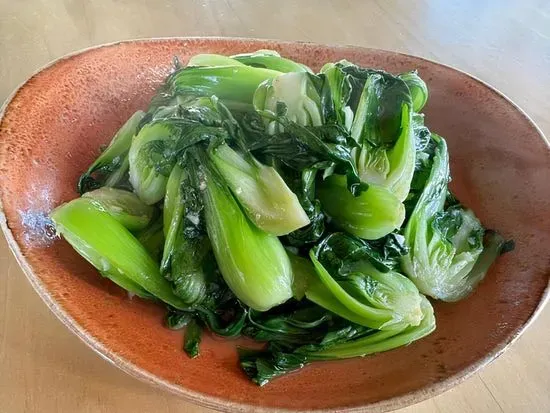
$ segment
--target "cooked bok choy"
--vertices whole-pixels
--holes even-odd
[[[278,76],[281,72],[274,70],[243,65],[237,62],[233,65],[190,66],[178,70],[168,78],[160,93],[153,99],[152,106],[156,107],[166,105],[170,103],[179,96],[186,96],[195,97],[202,96],[207,97],[216,96],[227,106],[232,110],[244,111],[252,109],[252,99],[258,85],[264,81]]]
[[[189,172],[177,163],[171,173],[168,180],[163,209],[165,243],[162,258],[160,265],[161,272],[173,285],[174,293],[192,307],[199,305],[205,297],[207,289],[206,280],[205,261],[211,248],[206,234],[200,230],[200,210],[201,206],[196,189],[191,186],[192,179]]]
[[[288,300],[292,295],[293,275],[289,259],[283,246],[278,238],[261,230],[250,221],[211,162],[204,156],[200,156],[200,165],[193,166],[201,176],[201,181],[207,230],[220,271],[229,287],[243,303],[256,310],[265,311]]]
[[[405,239],[410,252],[401,259],[404,273],[409,276],[422,292],[434,298],[446,301],[457,301],[467,296],[485,276],[487,270],[503,249],[509,246],[502,237],[489,233],[484,247],[484,229],[472,211],[460,205],[455,205],[445,208],[447,193],[447,185],[450,179],[447,146],[445,140],[437,135],[431,134],[436,146],[430,173],[423,190],[404,230]]]
[[[163,122],[157,122],[145,125],[134,138],[129,153],[129,173],[130,181],[136,193],[142,201],[149,205],[151,205],[163,199],[169,175],[175,163],[175,144],[182,133],[182,129],[173,123]]]
[[[250,220],[259,228],[265,231],[278,236],[285,235],[310,223],[309,219],[299,202],[297,197],[288,187],[282,178],[273,167],[267,166],[260,163],[249,154],[241,155],[226,144],[222,144],[209,151],[210,158],[246,212]]]
[[[258,67],[274,70],[285,73],[292,72],[312,72],[310,68],[300,63],[295,62],[287,58],[281,57],[279,53],[271,50],[259,50],[252,53],[246,53],[234,55],[231,57],[235,60],[241,63],[249,66]]]
[[[382,186],[371,185],[357,196],[353,196],[346,186],[346,177],[334,174],[330,176],[320,183],[317,192],[323,208],[337,226],[352,234],[365,239],[378,239],[400,228],[405,218],[405,207],[394,194]]]
[[[251,325],[246,332],[256,339],[270,342],[266,350],[240,349],[240,360],[242,368],[252,381],[261,386],[275,378],[301,368],[312,362],[323,360],[333,360],[367,356],[405,346],[430,334],[436,329],[436,323],[433,308],[426,298],[422,296],[420,306],[422,313],[422,320],[418,325],[382,331],[351,324],[329,312],[312,311],[308,308],[291,311],[281,314],[275,314]],[[272,327],[277,326],[277,331]]]
[[[128,191],[105,186],[86,193],[81,196],[87,198],[94,200],[97,204],[125,227],[132,231],[145,229],[151,221],[154,212],[154,208],[145,204],[133,193]]]
[[[338,116],[345,119],[351,135],[358,145],[353,151],[360,179],[366,183],[384,186],[394,193],[396,197],[402,201],[407,197],[413,175],[415,163],[415,145],[412,127],[412,118],[413,110],[411,92],[405,81],[386,72],[364,69],[344,61],[334,64],[327,64],[322,70],[329,80],[334,107]]]
[[[101,205],[92,199],[88,198],[79,198],[60,206],[53,210],[50,216],[55,225],[57,232],[63,236],[78,252],[105,276],[137,296],[155,297],[176,308],[186,308],[185,304],[173,293],[169,283],[161,276],[158,266],[139,242],[122,224],[105,211]]]
[[[307,72],[293,72],[282,74],[272,79],[269,79],[260,84],[255,93],[253,99],[254,107],[258,112],[263,113],[267,112],[274,118],[281,109],[281,105],[284,105],[285,115],[288,120],[304,126],[322,126],[323,120],[320,105],[320,96]],[[284,129],[277,121],[266,118],[268,134],[273,134]]]
[[[422,318],[420,304],[422,298],[417,288],[409,279],[395,271],[380,271],[370,262],[371,255],[360,250],[362,242],[342,233],[333,233],[323,240],[320,244],[309,252],[317,277],[310,277],[306,295],[310,300],[344,318],[357,324],[380,330],[403,328],[410,325],[415,326],[419,324]]]
[[[174,70],[145,109],[134,114],[115,135],[110,144],[81,176],[77,186],[82,196],[54,209],[50,216],[56,231],[102,274],[130,294],[167,306],[166,327],[184,331],[183,349],[191,358],[200,357],[200,344],[205,331],[223,337],[243,336],[268,344],[261,350],[239,349],[240,366],[252,381],[260,385],[316,361],[361,357],[405,346],[430,334],[436,327],[436,315],[428,298],[455,301],[466,297],[481,281],[499,255],[514,247],[495,231],[486,230],[473,212],[460,204],[450,190],[449,153],[444,139],[430,132],[421,111],[428,101],[428,87],[416,70],[396,75],[344,61],[326,63],[319,73],[274,51],[261,50],[229,56],[205,53],[191,57],[184,67],[176,58]]]
[[[129,165],[128,158],[128,152],[130,148],[133,136],[137,133],[138,127],[145,114],[143,111],[136,111],[125,123],[115,135],[108,146],[81,177],[78,182],[78,190],[82,194],[88,191],[102,186],[113,187],[123,184],[127,174]]]
[[[399,78],[405,82],[411,94],[412,102],[412,107],[414,112],[420,112],[426,103],[428,99],[428,89],[426,84],[420,77],[416,71],[413,71],[405,73],[399,75]]]

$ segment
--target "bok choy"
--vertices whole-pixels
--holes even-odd
[[[127,174],[129,165],[128,158],[128,152],[130,148],[133,136],[137,133],[138,127],[145,114],[143,111],[136,111],[126,122],[115,135],[108,146],[81,177],[78,182],[78,190],[82,194],[88,191],[102,186],[113,187],[123,184]]]
[[[436,146],[430,173],[423,190],[404,230],[404,236],[410,252],[401,259],[404,273],[409,276],[422,292],[434,298],[446,301],[457,301],[467,296],[485,276],[487,270],[503,249],[509,249],[509,244],[500,236],[489,233],[484,246],[484,236],[485,230],[472,211],[460,205],[445,206],[447,198],[447,185],[450,179],[447,146],[445,140],[437,135],[431,134]]]
[[[256,310],[265,311],[288,300],[292,295],[292,287],[293,277],[290,262],[283,246],[278,238],[261,230],[249,220],[231,193],[228,187],[209,160],[200,155],[191,163],[201,177],[201,182],[207,230],[220,271],[229,287],[243,303]]]
[[[58,207],[53,211],[50,216],[55,225],[57,232],[63,236],[77,251],[106,277],[130,292],[140,296],[155,297],[176,308],[187,308],[183,301],[173,294],[170,284],[161,276],[158,266],[139,242],[124,226],[103,209],[100,204],[89,198],[79,198]]]
[[[190,57],[186,66],[174,59],[174,69],[144,111],[138,110],[113,137],[110,143],[78,180],[79,197],[54,209],[49,215],[57,232],[103,276],[131,294],[166,307],[165,326],[175,330],[184,329],[183,349],[191,358],[200,357],[201,340],[207,333],[228,338],[243,336],[265,344],[261,350],[239,349],[240,364],[246,376],[259,385],[317,361],[362,357],[408,345],[434,332],[437,314],[428,298],[447,301],[463,300],[481,282],[499,255],[513,249],[513,242],[489,229],[451,193],[448,149],[444,139],[429,131],[422,111],[428,100],[428,86],[415,70],[396,74],[343,61],[326,63],[317,74],[306,66],[267,49],[228,56],[206,53]]]

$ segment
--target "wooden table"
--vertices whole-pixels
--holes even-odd
[[[400,51],[437,60],[469,72],[497,87],[525,109],[546,134],[550,136],[550,3],[540,0],[517,2],[513,0],[336,1],[288,1],[202,0],[198,1],[100,0],[0,0],[0,101],[4,100],[14,88],[42,65],[69,52],[93,45],[129,38],[169,36],[201,36],[206,35],[275,38],[326,43],[352,44]],[[179,398],[148,386],[126,375],[98,357],[65,328],[49,311],[34,292],[19,268],[2,237],[0,243],[0,412],[126,412],[136,410],[143,412],[205,412],[209,410],[191,405]],[[400,412],[550,412],[550,358],[547,344],[550,339],[550,309],[548,307],[514,347],[482,372],[446,393]]]

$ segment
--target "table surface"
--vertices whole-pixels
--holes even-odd
[[[432,59],[460,68],[488,82],[506,94],[526,111],[546,134],[550,133],[550,1],[485,0],[385,1],[356,0],[312,1],[281,0],[273,1],[217,0],[180,1],[118,0],[0,0],[0,101],[4,100],[14,88],[44,64],[69,52],[97,44],[132,38],[175,36],[229,36],[271,38],[338,44],[351,44],[399,51]],[[0,409],[4,412],[124,412],[136,409],[145,412],[206,412],[210,410],[192,405],[177,397],[146,385],[126,375],[100,358],[64,327],[47,308],[33,291],[1,236],[0,242]],[[405,409],[399,412],[550,412],[550,358],[547,343],[550,338],[550,307],[547,307],[533,325],[510,350],[481,372],[444,394]]]

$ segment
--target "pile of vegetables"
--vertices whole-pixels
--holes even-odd
[[[192,358],[198,355],[202,330],[226,337],[244,336],[267,343],[262,350],[239,349],[241,367],[259,385],[318,360],[329,360],[364,356],[404,346],[435,331],[434,309],[426,297],[452,302],[466,297],[480,282],[495,259],[514,246],[494,231],[485,230],[472,211],[461,205],[449,190],[449,157],[445,140],[427,129],[421,111],[429,97],[426,85],[415,71],[396,76],[380,70],[363,68],[346,61],[325,64],[319,73],[269,50],[229,57],[209,54],[193,56],[185,67],[176,60],[174,70],[157,93],[146,112],[138,111],[127,121],[77,183],[81,197],[56,208],[50,215],[56,229],[96,270],[133,295],[167,305],[166,325],[173,329],[185,328],[184,349]]]

